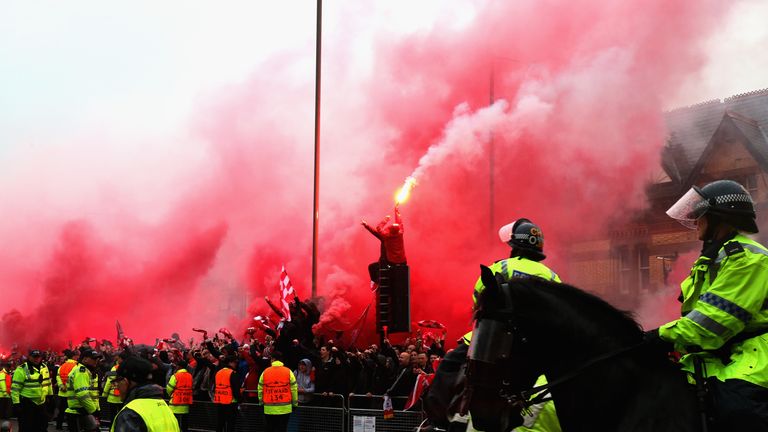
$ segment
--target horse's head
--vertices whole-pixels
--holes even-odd
[[[522,424],[520,392],[533,386],[539,374],[533,364],[531,356],[525,354],[528,343],[524,329],[520,328],[516,318],[514,297],[508,282],[500,275],[495,274],[487,267],[481,265],[481,279],[485,288],[478,300],[473,333],[469,353],[469,363],[467,371],[467,384],[469,391],[469,408],[473,423],[478,429],[486,431],[507,431]]]

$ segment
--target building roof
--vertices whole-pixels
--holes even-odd
[[[662,152],[662,167],[673,182],[682,188],[688,186],[688,182],[701,160],[715,133],[726,121],[730,121],[747,139],[752,148],[749,149],[760,163],[768,163],[768,141],[766,131],[768,131],[768,88],[730,97],[722,100],[714,100],[673,110],[664,114],[669,133],[666,145]]]

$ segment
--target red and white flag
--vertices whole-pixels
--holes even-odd
[[[281,307],[284,316],[285,316],[287,321],[291,320],[289,305],[291,301],[293,301],[296,295],[284,265],[282,267],[280,279]]]
[[[405,405],[404,410],[408,410],[414,406],[420,399],[423,393],[429,386],[434,378],[434,374],[428,374],[422,373],[418,375],[418,376],[413,389]]]

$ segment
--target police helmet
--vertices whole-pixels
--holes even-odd
[[[749,233],[757,233],[756,216],[753,201],[748,191],[740,184],[731,180],[718,180],[701,187],[694,186],[667,211],[668,215],[688,228],[695,229],[697,219],[705,215],[713,215],[737,229]]]
[[[541,228],[526,218],[522,218],[500,228],[499,233],[500,240],[510,246],[514,250],[522,251],[530,258],[537,261],[541,261],[546,257],[543,252],[544,238]]]
[[[91,358],[91,359],[95,359],[97,360],[102,358],[102,356],[100,352],[96,350],[92,349],[82,349],[80,353],[80,359]]]

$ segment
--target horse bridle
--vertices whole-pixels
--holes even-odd
[[[645,345],[641,342],[636,344],[618,349],[601,355],[591,359],[567,373],[545,384],[518,391],[512,390],[509,382],[502,380],[498,396],[506,400],[511,407],[516,408],[529,415],[531,406],[551,400],[550,390],[570,381],[577,377],[590,368],[600,363],[623,355]],[[514,319],[514,311],[508,281],[503,281],[498,285],[510,307],[490,313],[478,312],[477,321],[475,328],[478,334],[482,331],[479,327],[482,320],[488,320],[492,322],[501,323],[507,335],[512,337],[511,346],[518,340],[521,345],[527,344],[528,340],[521,332]],[[472,346],[477,339],[474,331],[469,353],[470,362],[477,353]],[[491,387],[487,384],[483,384],[478,387]]]

